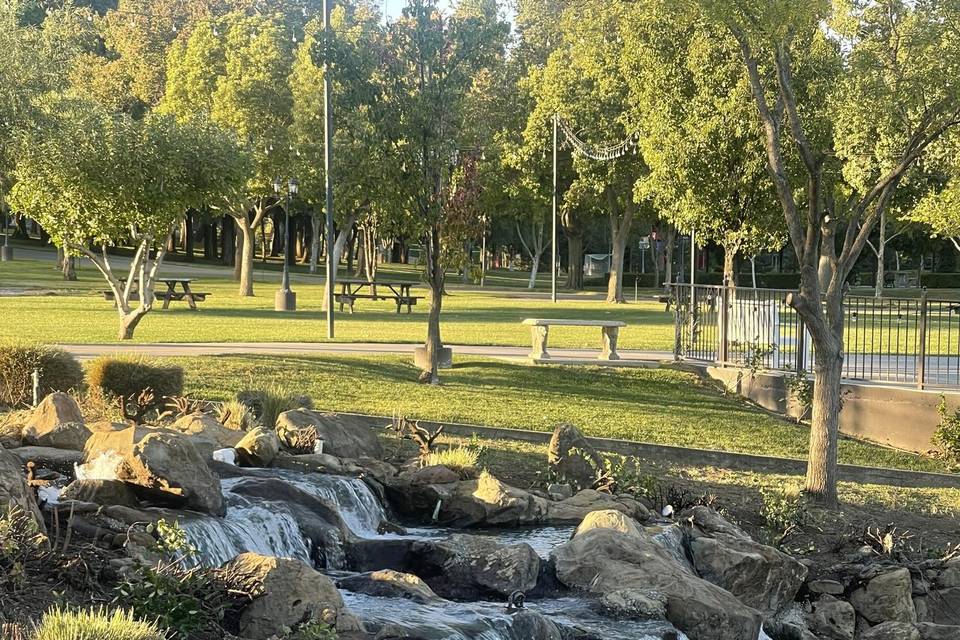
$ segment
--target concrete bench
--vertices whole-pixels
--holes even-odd
[[[543,319],[525,319],[522,324],[531,327],[533,349],[529,357],[535,361],[551,359],[547,349],[549,326],[596,327],[601,328],[602,340],[602,349],[598,359],[603,360],[620,360],[616,347],[620,328],[627,326],[625,322],[619,321],[595,320]]]

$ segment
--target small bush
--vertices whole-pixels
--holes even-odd
[[[952,411],[948,408],[945,396],[941,396],[938,410],[941,420],[933,436],[933,441],[949,459],[960,462],[960,408]]]
[[[118,609],[111,612],[102,609],[98,610],[72,611],[57,607],[45,613],[33,636],[33,640],[165,640],[165,635],[156,624],[137,620],[133,617],[133,613]]]
[[[83,383],[83,370],[78,361],[70,354],[60,349],[48,346],[16,343],[0,344],[0,405],[17,408],[32,405],[33,387],[32,375],[34,370],[40,371],[40,398],[56,391],[66,392],[80,389]]]
[[[312,409],[312,399],[304,394],[291,390],[281,384],[274,384],[264,390],[249,390],[238,393],[237,400],[251,408],[263,426],[269,429],[274,429],[279,415],[287,411],[304,408]]]
[[[805,524],[807,517],[806,501],[803,492],[797,487],[788,486],[773,488],[760,488],[761,501],[760,514],[764,520],[767,530],[774,536],[774,545],[779,546],[788,535]]]
[[[423,466],[427,466],[442,465],[456,472],[462,477],[471,477],[475,474],[479,460],[480,452],[474,449],[462,446],[431,452],[421,459]]]
[[[246,404],[238,400],[232,400],[220,404],[217,408],[217,420],[222,424],[231,429],[243,431],[249,431],[259,426],[259,422],[253,410]]]
[[[184,373],[182,367],[170,366],[138,356],[103,356],[90,363],[87,368],[87,383],[91,389],[100,389],[105,393],[124,400],[135,399],[148,391],[152,392],[153,398],[151,408],[160,409],[165,405],[166,398],[183,395]]]
[[[316,621],[311,621],[303,623],[294,629],[283,635],[284,640],[337,640],[338,636],[336,630],[325,623]]]

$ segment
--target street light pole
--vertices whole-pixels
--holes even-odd
[[[324,157],[326,208],[326,288],[327,310],[327,339],[333,339],[335,335],[334,315],[334,284],[337,266],[334,262],[333,186],[332,177],[332,149],[333,127],[331,95],[332,90],[330,74],[330,40],[331,36],[330,21],[330,0],[323,0],[324,63],[323,68],[324,112],[325,117],[324,128]]]
[[[552,218],[551,285],[551,298],[553,303],[557,303],[557,270],[558,254],[557,231],[557,199],[558,195],[557,158],[558,122],[559,118],[559,114],[555,113],[553,121],[553,179]]]

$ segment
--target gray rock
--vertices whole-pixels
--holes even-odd
[[[612,529],[631,536],[643,536],[642,530],[639,524],[633,519],[619,511],[613,510],[602,510],[589,513],[574,532],[574,537],[584,534],[593,529]]]
[[[568,499],[548,505],[549,512],[545,518],[553,525],[571,524],[578,525],[590,512],[605,510],[616,510],[640,522],[646,521],[650,517],[650,513],[642,503],[628,496],[615,496],[586,488]]]
[[[358,458],[363,457],[382,458],[382,447],[376,434],[362,418],[345,414],[325,413],[304,409],[298,409],[281,413],[277,420],[276,429],[281,441],[287,441],[286,432],[312,428],[324,443],[323,453],[343,458]]]
[[[814,594],[842,595],[845,591],[844,587],[841,583],[834,580],[824,579],[819,580],[814,580],[808,583],[808,589]]]
[[[624,589],[653,591],[662,595],[666,606],[666,618],[693,640],[757,640],[761,626],[761,616],[758,611],[743,604],[727,591],[693,574],[665,549],[644,535],[636,536],[609,529],[591,529],[554,550],[552,557],[558,579],[569,588],[584,590],[601,596]]]
[[[46,396],[34,410],[22,432],[22,437],[24,445],[40,446],[81,451],[92,432],[84,424],[80,407],[72,397],[65,393],[55,392]]]
[[[917,618],[912,599],[912,587],[909,569],[899,568],[878,575],[867,582],[865,586],[855,590],[850,597],[850,602],[858,614],[872,624],[878,624],[889,621],[910,623],[916,622]]]
[[[45,530],[42,516],[36,502],[33,492],[27,484],[23,468],[19,459],[4,448],[0,448],[0,508],[5,509],[10,506],[18,508],[35,521],[41,531]]]
[[[853,640],[855,631],[856,615],[854,608],[847,602],[826,595],[813,604],[813,610],[807,617],[808,627],[820,637],[826,640]]]
[[[385,569],[376,571],[352,575],[337,581],[337,587],[353,592],[379,597],[406,598],[422,604],[436,603],[442,600],[425,582],[416,575]]]
[[[705,507],[696,507],[690,512],[689,547],[694,566],[700,576],[730,592],[746,605],[771,615],[787,604],[793,601],[807,575],[807,568],[791,557],[773,548],[754,541],[742,530],[723,519],[713,511]]]
[[[942,589],[930,590],[924,599],[925,613],[921,620],[941,625],[960,625],[960,587],[951,587]]]
[[[571,424],[560,424],[555,429],[549,444],[548,453],[548,467],[555,477],[566,483],[570,484],[576,489],[591,488],[596,478],[596,469],[602,469],[602,460],[595,450],[587,441],[578,428]]]
[[[235,446],[241,462],[244,466],[261,467],[268,467],[277,455],[280,448],[280,442],[276,433],[263,427],[258,427],[245,434]]]
[[[870,628],[863,632],[860,636],[860,640],[923,640],[921,635],[915,624],[903,622],[889,621]]]
[[[635,589],[622,589],[604,594],[601,598],[601,604],[608,613],[618,618],[634,618],[644,620],[662,620],[667,618],[666,601],[663,595],[651,590]]]
[[[211,458],[213,451],[224,448],[234,448],[244,436],[244,432],[226,427],[210,414],[201,412],[185,415],[170,425],[169,429],[185,435],[205,459]]]
[[[547,486],[547,495],[552,499],[556,501],[561,501],[573,497],[573,490],[570,484],[551,484]]]
[[[73,500],[101,505],[118,505],[135,509],[139,507],[139,503],[133,490],[124,482],[117,480],[76,480],[64,488],[60,496],[61,501]]]
[[[511,637],[533,640],[564,640],[564,636],[559,628],[555,623],[544,616],[534,611],[524,609],[513,616],[511,631]]]
[[[536,586],[540,571],[540,557],[528,544],[501,545],[492,537],[457,534],[443,540],[416,541],[410,549],[415,559],[412,565],[416,567],[419,575],[440,595],[451,599],[470,600],[493,596],[505,598],[515,591],[530,591]]]

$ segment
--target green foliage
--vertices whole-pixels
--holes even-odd
[[[960,289],[960,273],[941,273],[923,272],[920,276],[920,283],[922,287],[933,289]]]
[[[786,384],[789,396],[796,404],[799,410],[796,421],[800,422],[806,414],[807,410],[811,407],[813,399],[813,382],[804,372],[798,371],[793,375],[786,378]]]
[[[116,609],[110,612],[105,609],[73,610],[63,609],[58,606],[44,614],[31,640],[166,640],[166,635],[156,623],[138,620],[131,611]]]
[[[618,494],[623,493],[653,499],[657,494],[659,483],[657,478],[642,471],[638,458],[610,454],[603,457],[601,468],[596,469],[598,487]]]
[[[217,421],[229,428],[244,432],[249,431],[259,426],[259,422],[252,408],[247,404],[239,400],[234,399],[220,403],[217,407]]]
[[[71,355],[61,349],[44,345],[14,342],[0,343],[0,406],[19,408],[31,406],[33,385],[32,376],[34,369],[40,372],[40,398],[55,391],[79,391],[83,383],[83,371],[78,361]]]
[[[87,365],[86,380],[90,389],[101,389],[104,393],[127,401],[138,398],[145,391],[152,391],[153,399],[150,406],[158,409],[162,407],[167,397],[179,396],[183,393],[184,375],[182,368],[168,365],[140,356],[101,356]]]
[[[269,429],[275,428],[278,417],[284,412],[303,408],[312,409],[313,405],[310,397],[294,390],[282,383],[276,382],[263,389],[250,391],[243,391],[237,394],[237,401],[248,406],[253,412],[262,425]]]
[[[47,538],[41,531],[35,519],[18,507],[9,504],[0,514],[0,590],[15,592],[22,588],[29,576],[28,564],[42,555],[47,543]]]
[[[177,563],[162,563],[155,567],[137,566],[136,573],[122,580],[115,588],[114,604],[129,607],[138,618],[156,620],[158,625],[170,631],[170,637],[185,640],[222,637],[222,625],[228,612],[233,604],[227,588],[216,571],[204,568],[184,569]]]
[[[282,636],[283,640],[337,640],[338,634],[334,628],[322,622],[316,621],[308,621],[299,625],[294,629],[290,630]]]
[[[165,554],[169,557],[193,557],[197,555],[198,551],[189,541],[185,532],[180,526],[178,521],[174,520],[170,522],[164,519],[160,519],[154,524],[147,527],[147,533],[155,533],[157,550]]]
[[[781,541],[794,530],[804,525],[808,517],[806,500],[802,491],[796,487],[787,486],[778,488],[760,487],[760,495],[761,499],[760,514],[768,531],[773,535],[777,536],[777,540]]]
[[[480,451],[471,447],[460,446],[436,451],[432,451],[421,459],[422,466],[442,465],[456,472],[463,477],[471,477],[475,475],[479,463]]]
[[[941,396],[938,410],[941,420],[934,434],[933,440],[936,445],[940,447],[946,456],[956,462],[960,462],[960,409],[951,410],[947,404],[945,396]]]

